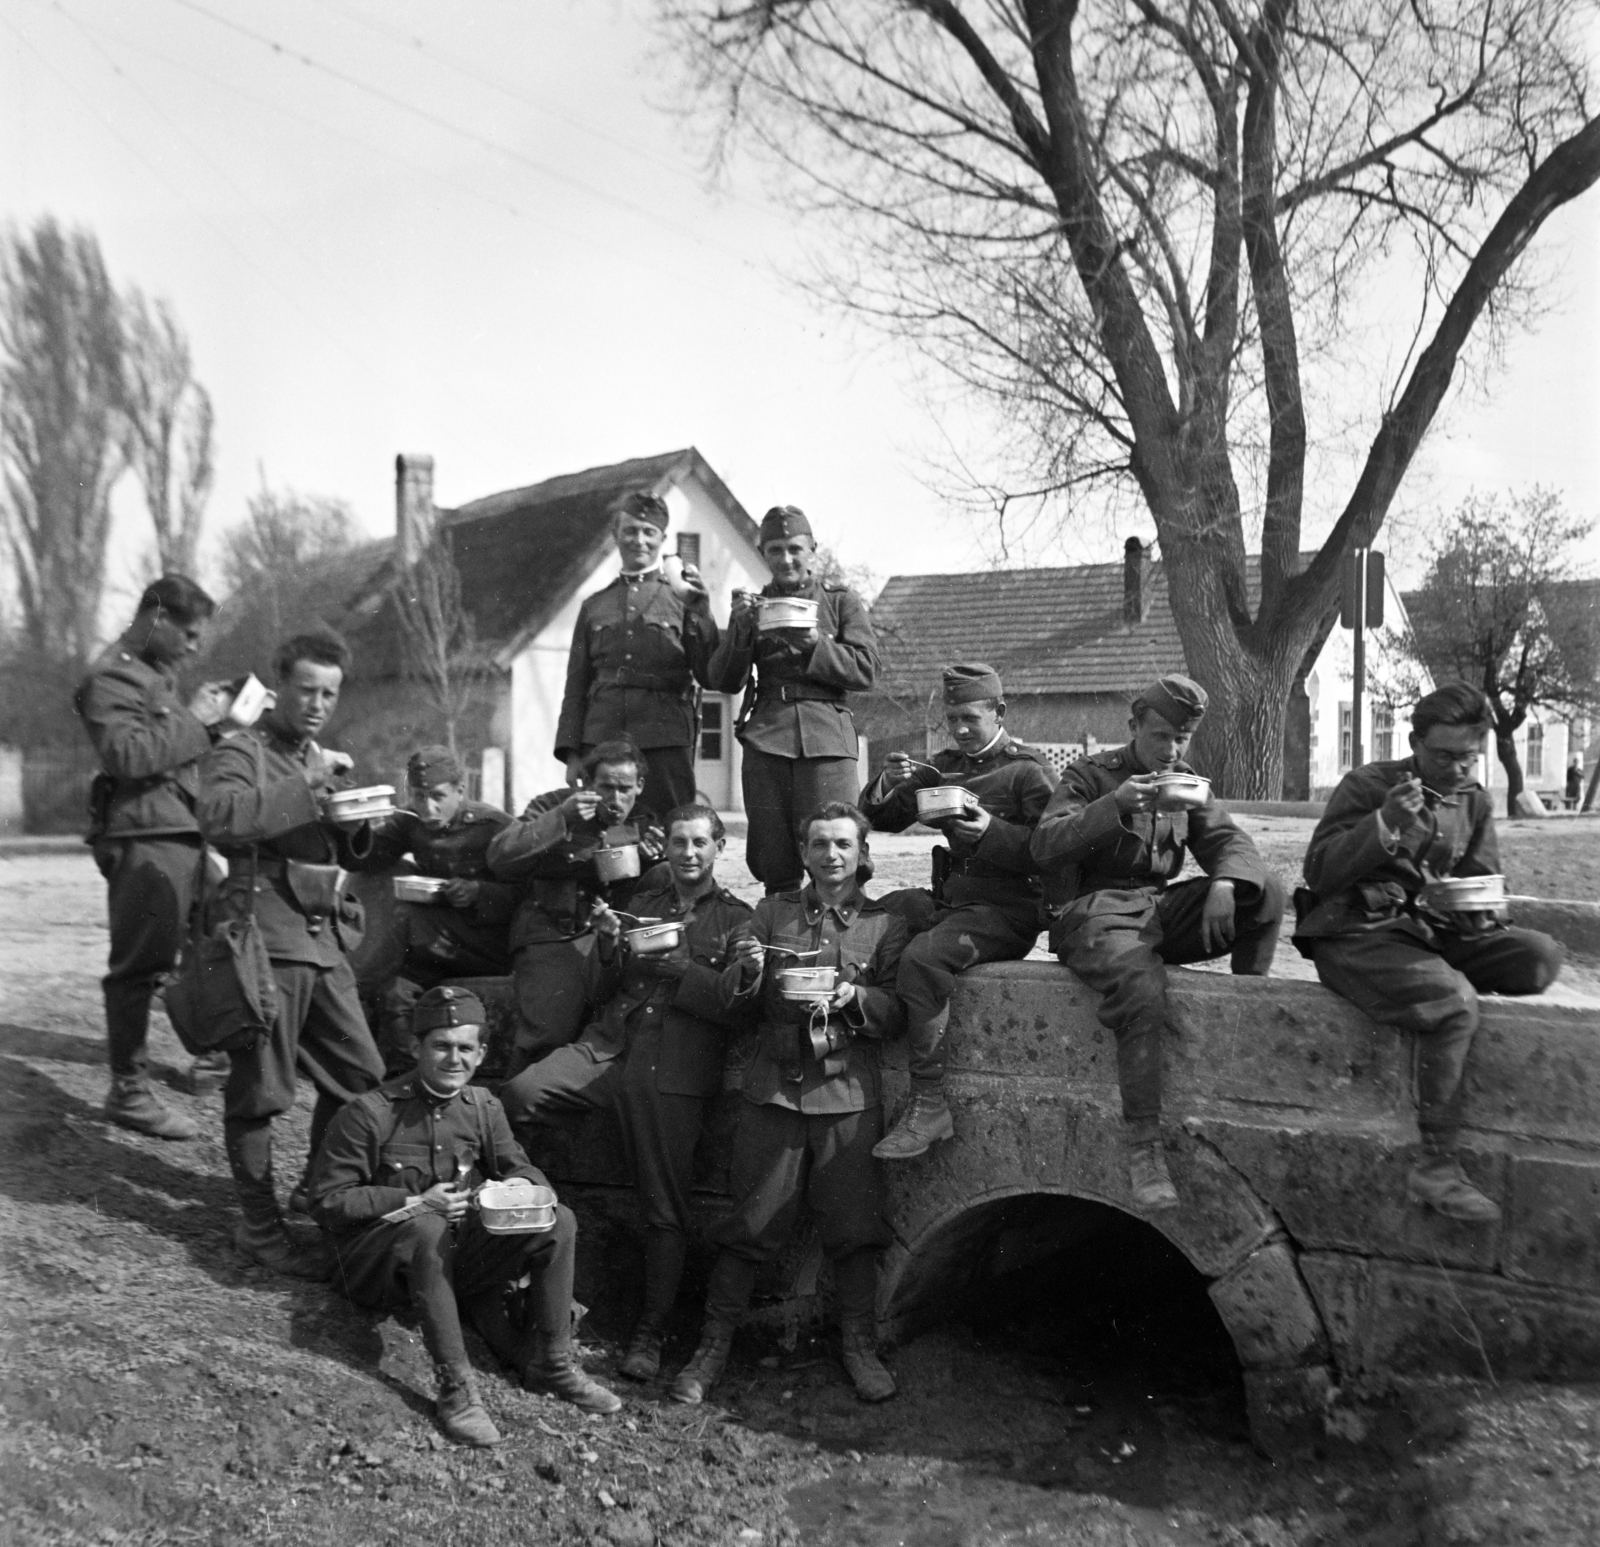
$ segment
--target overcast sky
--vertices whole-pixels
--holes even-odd
[[[584,467],[695,443],[753,514],[776,502],[800,503],[843,556],[878,573],[963,569],[981,561],[981,544],[921,480],[943,442],[916,389],[914,361],[809,306],[778,274],[799,238],[793,218],[764,199],[758,177],[740,173],[731,189],[710,190],[695,145],[668,111],[672,76],[653,56],[643,0],[273,0],[0,0],[0,215],[23,226],[47,212],[96,232],[115,279],[173,301],[216,407],[220,461],[211,526],[235,521],[259,481],[348,499],[372,534],[391,528],[393,455],[400,449],[433,453],[442,505]],[[1447,506],[1469,488],[1556,486],[1574,511],[1600,515],[1600,193],[1549,222],[1537,246],[1556,279],[1549,316],[1512,346],[1489,400],[1456,398],[1407,490],[1411,507]],[[1101,527],[1051,555],[1056,562],[1115,557],[1122,533]],[[127,487],[120,496],[118,577],[144,540]]]

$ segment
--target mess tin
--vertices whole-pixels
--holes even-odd
[[[501,1181],[484,1182],[477,1190],[475,1199],[485,1231],[498,1234],[545,1233],[554,1227],[557,1196],[551,1188],[534,1183],[526,1178],[516,1177]]]
[[[934,786],[917,789],[916,802],[919,820],[928,823],[966,817],[977,804],[971,791],[961,786]]]
[[[1198,809],[1209,803],[1211,787],[1208,779],[1192,773],[1170,773],[1157,776],[1157,811],[1168,812]]]
[[[814,599],[795,597],[764,597],[758,601],[759,631],[766,632],[789,629],[808,630],[816,628],[818,620],[818,604]]]
[[[832,995],[838,980],[838,968],[831,966],[796,967],[781,968],[777,974],[777,982],[781,998],[791,1001],[813,1003],[824,1001]]]
[[[597,875],[602,884],[639,876],[641,872],[639,846],[635,844],[603,845],[594,850],[594,862]]]
[[[446,879],[411,875],[393,877],[393,895],[397,901],[415,903],[431,903],[441,895],[449,883]]]
[[[1507,909],[1504,876],[1499,874],[1434,879],[1425,885],[1419,895],[1421,905],[1437,913],[1503,912]]]
[[[681,920],[642,920],[637,927],[625,931],[624,938],[630,950],[639,955],[650,955],[667,953],[677,948],[683,942],[684,926]]]
[[[234,685],[234,694],[226,717],[232,724],[246,728],[255,724],[263,712],[275,706],[277,694],[266,688],[252,672]]]
[[[355,823],[385,818],[397,814],[394,802],[395,787],[387,784],[347,790],[335,793],[327,801],[327,815],[333,821],[343,823]]]

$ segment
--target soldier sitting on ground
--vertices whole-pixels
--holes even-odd
[[[684,924],[684,941],[665,954],[639,954],[619,939],[626,922],[603,904],[596,904],[597,949],[590,959],[591,999],[602,1008],[575,1043],[555,1050],[508,1083],[501,1091],[511,1120],[518,1128],[611,1105],[620,1119],[625,1156],[643,1207],[645,1226],[644,1306],[621,1368],[630,1379],[650,1379],[658,1374],[662,1339],[678,1290],[693,1222],[690,1197],[695,1148],[707,1109],[721,1088],[729,1029],[746,1020],[723,996],[721,976],[734,940],[748,934],[752,909],[716,883],[715,867],[725,845],[724,825],[714,809],[690,804],[674,810],[667,819],[667,857],[632,894],[636,916]]]
[[[878,1158],[900,1160],[922,1155],[934,1142],[954,1136],[954,1124],[944,1095],[945,1036],[955,975],[980,962],[1020,960],[1032,950],[1043,923],[1038,867],[1029,850],[1030,837],[1057,784],[1043,756],[1012,739],[1003,728],[1005,706],[1000,676],[986,664],[949,665],[942,674],[946,728],[956,747],[935,753],[932,767],[896,752],[862,800],[862,810],[878,831],[901,832],[918,820],[917,790],[933,786],[959,786],[971,791],[977,803],[967,815],[935,823],[949,839],[949,848],[934,848],[934,889],[893,892],[882,901],[905,918],[914,935],[900,960],[896,989],[907,1010],[912,1099],[894,1128],[872,1151]]]
[[[506,811],[466,797],[465,769],[450,748],[432,744],[413,753],[407,764],[408,807],[373,828],[371,849],[357,867],[363,871],[389,871],[409,855],[418,876],[444,881],[443,889],[428,902],[376,899],[370,904],[367,938],[352,959],[363,995],[380,994],[382,1009],[381,1047],[391,1073],[406,1068],[411,1046],[410,1013],[422,992],[452,978],[500,976],[510,973],[509,923],[518,899],[518,888],[494,878],[486,857],[491,841],[512,820]]]
[[[1128,745],[1086,757],[1067,767],[1034,833],[1031,850],[1043,873],[1052,951],[1102,996],[1097,1018],[1116,1034],[1118,1069],[1133,1202],[1145,1212],[1176,1207],[1179,1201],[1165,1164],[1161,1136],[1162,1051],[1167,1019],[1167,964],[1182,965],[1230,954],[1233,973],[1265,976],[1273,961],[1284,904],[1283,887],[1253,843],[1213,795],[1195,810],[1163,811],[1159,776],[1193,771],[1182,757],[1207,705],[1205,690],[1186,677],[1171,674],[1151,685],[1133,702]],[[1206,875],[1174,884],[1188,851]]]
[[[1409,1199],[1458,1220],[1497,1221],[1500,1208],[1467,1180],[1458,1157],[1462,1078],[1479,1017],[1478,991],[1523,995],[1541,992],[1557,978],[1564,954],[1558,942],[1537,931],[1510,927],[1492,912],[1441,913],[1424,904],[1419,894],[1429,879],[1497,874],[1500,868],[1491,798],[1475,777],[1475,762],[1491,723],[1488,701],[1477,688],[1455,681],[1421,699],[1412,712],[1411,757],[1368,764],[1344,775],[1312,836],[1304,866],[1309,894],[1297,894],[1296,946],[1314,961],[1320,980],[1378,1021],[1413,1032],[1418,1038],[1416,1074],[1422,1156],[1407,1178]]]
[[[554,1227],[541,1233],[499,1234],[488,1231],[471,1203],[478,1182],[519,1178],[547,1186],[514,1139],[499,1101],[469,1083],[483,1059],[484,1010],[472,993],[446,986],[427,991],[415,1006],[416,1067],[347,1105],[331,1125],[314,1164],[311,1186],[313,1212],[332,1240],[338,1286],[357,1304],[385,1310],[410,1302],[416,1313],[438,1382],[436,1412],[445,1434],[464,1445],[491,1446],[501,1438],[481,1401],[462,1335],[463,1310],[495,1352],[516,1370],[529,1390],[545,1390],[587,1411],[604,1414],[619,1410],[620,1399],[586,1375],[574,1357],[571,1339],[575,1220],[566,1206],[556,1206]],[[525,1305],[507,1299],[524,1281],[529,1283]]]
[[[640,801],[644,777],[644,756],[633,742],[624,738],[600,743],[584,758],[584,787],[556,789],[534,798],[520,817],[499,830],[488,848],[488,859],[495,877],[522,885],[522,898],[509,928],[518,1015],[510,1075],[576,1039],[588,1016],[588,960],[596,943],[589,924],[596,900],[626,908],[643,871],[661,859],[666,838],[658,820]],[[633,874],[613,880],[601,878],[598,851],[638,846]]]

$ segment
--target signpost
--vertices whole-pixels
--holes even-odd
[[[1340,623],[1353,631],[1352,699],[1351,704],[1351,768],[1363,765],[1363,702],[1366,684],[1365,629],[1382,625],[1384,620],[1384,554],[1365,547],[1351,549],[1346,562]]]

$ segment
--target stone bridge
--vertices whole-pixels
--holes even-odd
[[[1409,1040],[1377,1025],[1315,983],[1174,970],[1166,1064],[1169,1161],[1184,1207],[1149,1220],[1201,1274],[1238,1353],[1257,1433],[1312,1414],[1332,1383],[1369,1369],[1578,1378],[1600,1375],[1600,1007],[1558,992],[1530,1001],[1487,998],[1467,1074],[1465,1167],[1505,1211],[1500,1225],[1461,1225],[1407,1204],[1404,1179],[1417,1151]],[[894,1238],[880,1271],[879,1310],[884,1331],[902,1338],[937,1319],[997,1276],[1078,1249],[1091,1254],[1105,1208],[1129,1212],[1112,1038],[1095,1020],[1093,992],[1056,963],[1032,961],[978,968],[960,978],[950,1021],[950,1089],[958,1136],[916,1161],[889,1167]],[[614,1127],[602,1115],[559,1139],[548,1160],[554,1178],[593,1221],[592,1260],[619,1261],[603,1244],[608,1230],[627,1230],[630,1210]],[[796,1319],[816,1302],[819,1255],[801,1243],[766,1288],[770,1312]],[[702,1145],[698,1190],[711,1218],[725,1193],[725,1155],[738,1100],[730,1086]],[[897,1097],[906,1085],[893,1048],[886,1081]]]

